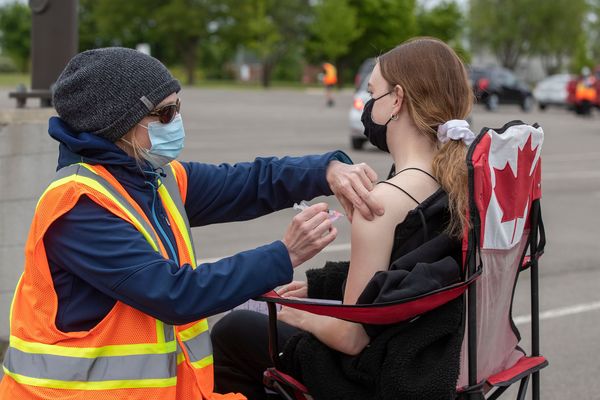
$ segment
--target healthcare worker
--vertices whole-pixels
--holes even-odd
[[[49,120],[49,134],[60,143],[57,173],[37,204],[26,245],[24,272],[18,284],[10,313],[10,343],[4,361],[4,376],[0,386],[0,399],[244,399],[240,394],[218,395],[213,392],[213,358],[206,317],[229,309],[291,280],[294,267],[312,257],[335,238],[336,230],[328,219],[325,203],[316,204],[296,215],[281,240],[211,263],[198,265],[189,227],[251,219],[292,205],[300,200],[335,193],[349,215],[355,207],[368,218],[384,212],[369,194],[377,175],[366,164],[354,165],[342,151],[315,156],[274,158],[259,158],[249,163],[213,165],[175,161],[183,147],[185,132],[180,111],[179,84],[160,61],[132,49],[106,48],[81,52],[70,61],[55,84],[53,100],[58,116]]]

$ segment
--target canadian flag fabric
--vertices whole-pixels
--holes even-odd
[[[482,224],[482,249],[510,249],[519,243],[524,231],[528,228],[528,216],[532,201],[541,197],[541,155],[544,132],[542,128],[523,124],[511,126],[501,132],[489,128],[481,139],[473,156],[475,162],[475,191]]]

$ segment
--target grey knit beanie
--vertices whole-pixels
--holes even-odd
[[[69,62],[55,83],[53,97],[53,103],[59,116],[76,132],[89,132],[103,137],[113,142],[119,139],[140,121],[163,100],[172,93],[177,92],[181,89],[179,82],[174,78],[163,64],[155,58],[132,49],[115,47],[85,51],[74,56]]]

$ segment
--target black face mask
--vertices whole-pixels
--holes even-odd
[[[372,111],[375,101],[376,101],[392,92],[388,92],[379,97],[370,99],[365,105],[363,111],[361,118],[364,128],[363,134],[368,138],[371,143],[382,151],[389,152],[389,149],[387,143],[387,125],[393,119],[391,118],[383,125],[378,124],[372,120]]]

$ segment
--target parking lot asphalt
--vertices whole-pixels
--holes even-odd
[[[529,123],[538,122],[546,132],[543,153],[543,193],[542,206],[548,239],[547,250],[541,262],[540,300],[543,313],[541,328],[541,350],[551,363],[542,373],[542,398],[548,400],[569,398],[600,399],[600,363],[597,356],[600,352],[600,264],[597,253],[600,241],[600,167],[600,112],[588,118],[582,118],[560,108],[526,113],[514,106],[502,106],[494,113],[486,112],[482,106],[475,106],[472,116],[472,129],[477,132],[484,127],[499,127],[511,120],[519,119]],[[184,88],[181,93],[183,118],[186,131],[186,146],[181,159],[212,163],[248,161],[257,156],[273,156],[315,154],[337,149],[345,150],[355,162],[366,162],[376,170],[380,178],[384,178],[391,164],[390,156],[368,146],[362,151],[351,150],[347,118],[352,92],[348,90],[336,93],[336,106],[331,108],[325,107],[325,99],[321,90],[212,90]],[[280,239],[295,212],[290,208],[253,221],[194,228],[195,243],[202,261],[209,261]],[[337,240],[317,256],[296,270],[296,278],[302,279],[306,268],[322,266],[326,260],[345,260],[349,258],[349,222],[341,220],[336,222],[339,232]],[[524,273],[515,293],[514,313],[523,337],[523,347],[528,348],[530,326],[527,318],[529,314],[528,274]],[[2,91],[0,95],[0,107],[13,107]],[[342,210],[334,198],[325,198],[332,208]]]

